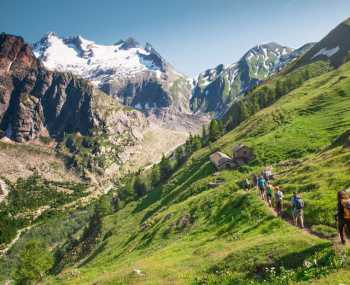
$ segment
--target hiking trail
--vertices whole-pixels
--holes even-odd
[[[271,208],[269,205],[267,201],[261,198],[258,192],[257,193],[266,206],[275,218],[280,218],[285,221],[287,222],[294,227],[295,227],[303,231],[305,234],[314,236],[323,239],[331,241],[334,246],[340,246],[338,245],[345,246],[349,248],[350,248],[350,247],[349,243],[342,245],[339,239],[338,234],[336,237],[328,238],[323,236],[313,231],[312,231],[310,227],[305,226],[305,222],[304,224],[304,228],[301,228],[295,225],[292,217],[288,216],[285,211],[283,211],[281,216],[279,216],[276,210],[273,206]]]

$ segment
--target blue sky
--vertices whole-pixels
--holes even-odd
[[[350,16],[350,0],[199,0],[97,0],[61,0],[57,1],[43,0],[0,0],[0,29],[5,32],[23,36],[29,42],[34,42],[38,40],[48,31],[53,31],[62,36],[80,35],[97,43],[110,44],[116,42],[120,39],[132,36],[142,43],[149,42],[170,62],[180,71],[191,76],[195,76],[200,72],[221,63],[228,64],[236,61],[250,48],[257,44],[273,41],[292,47],[298,47],[307,42],[319,40],[341,21]]]

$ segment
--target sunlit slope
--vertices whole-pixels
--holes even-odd
[[[241,190],[239,184],[243,178],[257,172],[265,165],[274,164],[277,175],[276,182],[285,190],[287,202],[294,190],[300,191],[305,199],[305,217],[307,226],[320,225],[334,226],[333,216],[336,204],[336,191],[349,186],[350,149],[345,147],[341,139],[334,145],[334,140],[350,128],[350,63],[339,68],[304,82],[302,86],[279,99],[275,104],[259,112],[207,148],[198,151],[163,185],[138,202],[131,203],[117,213],[104,218],[104,233],[109,232],[102,246],[86,264],[76,270],[67,269],[56,278],[48,280],[47,284],[163,284],[229,284],[235,280],[243,280],[241,284],[260,277],[266,267],[282,265],[286,268],[299,269],[305,260],[322,249],[332,247],[330,242],[308,234],[273,216],[255,193],[246,193]],[[209,154],[217,148],[229,154],[233,146],[240,142],[252,146],[258,158],[250,165],[238,170],[224,170],[217,177],[208,159]],[[346,268],[331,274],[339,281],[350,274]],[[226,182],[215,188],[209,188],[208,183],[220,177]],[[330,284],[328,276],[315,280],[313,284]]]

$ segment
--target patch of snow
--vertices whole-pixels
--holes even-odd
[[[247,60],[250,61],[254,56],[252,52],[249,52],[248,57],[247,55]]]
[[[262,49],[265,56],[268,57],[268,53],[266,48],[264,48]]]
[[[282,55],[287,55],[288,53],[287,49],[285,48],[283,48],[282,53]]]
[[[155,72],[156,76],[157,79],[161,79],[162,72],[160,70],[156,70]]]
[[[74,74],[90,80],[97,86],[112,76],[117,79],[127,76],[131,77],[140,72],[148,70],[155,71],[157,78],[160,77],[161,72],[158,66],[152,61],[144,58],[142,55],[149,55],[150,53],[141,47],[125,49],[120,49],[120,46],[112,45],[99,45],[78,35],[78,44],[73,41],[72,38],[62,39],[53,33],[47,35],[44,43],[40,42],[34,45],[34,52],[35,56],[41,59],[46,67],[50,70],[70,72]]]
[[[134,107],[137,109],[142,109],[142,107],[140,103],[136,104]]]
[[[337,53],[340,49],[340,48],[338,45],[337,47],[329,49],[325,48],[323,48],[318,52],[312,56],[312,59],[316,57],[322,55],[326,55],[324,56],[330,57]]]

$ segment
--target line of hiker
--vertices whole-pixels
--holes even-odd
[[[252,184],[247,177],[244,181],[244,188],[247,192],[252,186],[256,188],[262,200],[266,201],[269,207],[274,208],[278,216],[282,217],[283,211],[284,195],[279,186],[273,185],[271,181],[273,177],[271,169],[264,170],[260,175],[254,174],[252,178]],[[349,194],[345,191],[339,191],[337,195],[338,199],[337,213],[335,215],[338,231],[342,244],[346,243],[344,235],[346,229],[350,240],[350,199]],[[290,202],[292,209],[293,224],[302,228],[304,228],[304,210],[305,204],[300,194],[294,192]]]

